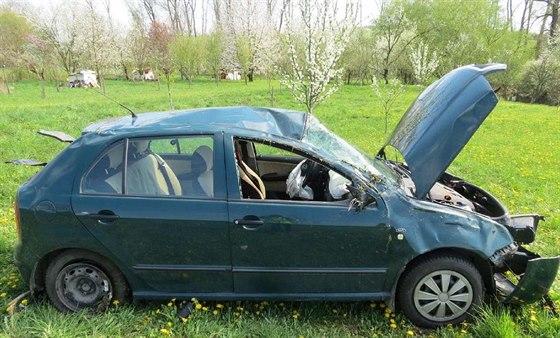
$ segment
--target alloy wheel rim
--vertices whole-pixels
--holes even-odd
[[[449,321],[458,318],[467,312],[471,306],[473,301],[473,291],[472,286],[468,279],[463,275],[454,271],[448,270],[439,270],[429,274],[419,281],[414,290],[413,297],[416,310],[425,318],[436,322]]]
[[[75,263],[67,266],[62,269],[57,276],[56,283],[56,290],[58,297],[66,307],[74,311],[84,308],[92,307],[98,304],[105,299],[108,303],[112,297],[112,285],[107,275],[100,269],[93,265],[85,263]]]

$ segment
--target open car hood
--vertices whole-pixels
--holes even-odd
[[[383,156],[386,145],[390,145],[398,149],[405,159],[416,187],[415,194],[416,198],[423,198],[466,144],[497,103],[498,99],[485,76],[492,72],[506,70],[506,64],[466,65],[456,69],[447,74],[424,90],[406,112],[380,152]]]

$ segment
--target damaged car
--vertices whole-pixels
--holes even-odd
[[[123,302],[130,299],[283,300],[381,301],[405,314],[417,326],[432,328],[466,321],[488,294],[510,304],[533,303],[546,295],[557,274],[560,257],[543,258],[522,246],[535,241],[541,215],[511,215],[502,203],[485,190],[445,171],[498,102],[485,75],[505,69],[505,64],[467,65],[451,72],[428,87],[409,108],[377,156],[369,157],[324,127],[313,115],[297,111],[249,107],[208,108],[179,111],[146,113],[101,121],[86,127],[76,141],[63,133],[41,132],[68,142],[69,146],[19,188],[15,202],[18,242],[14,260],[33,294],[45,291],[55,307],[63,311],[103,308],[115,301]],[[390,161],[386,155],[388,147],[396,149],[405,161]]]

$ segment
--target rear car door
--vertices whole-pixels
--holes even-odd
[[[173,137],[153,137],[122,140],[110,146],[91,167],[77,185],[78,192],[73,195],[72,204],[75,214],[93,235],[125,266],[149,286],[144,290],[135,290],[135,295],[148,297],[161,293],[176,294],[232,291],[231,265],[223,157],[222,134],[210,135],[188,135]]]

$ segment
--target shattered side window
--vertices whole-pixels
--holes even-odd
[[[329,130],[318,121],[315,117],[309,115],[304,133],[303,142],[313,146],[321,153],[326,156],[342,161],[358,169],[367,171],[369,173],[376,176],[380,174],[378,170],[373,165],[372,160],[365,154],[353,147],[347,142]]]

